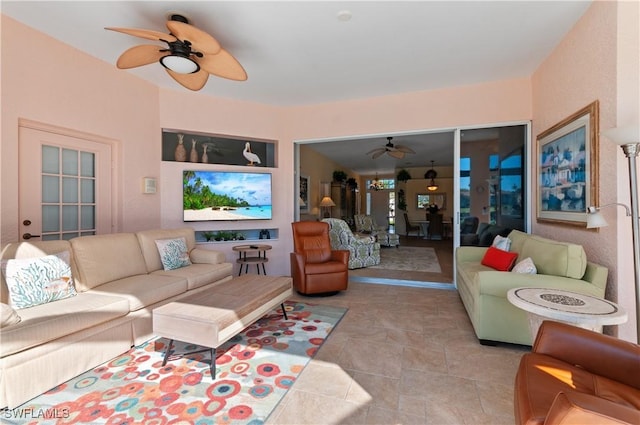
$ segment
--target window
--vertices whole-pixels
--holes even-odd
[[[460,219],[464,218],[470,215],[471,199],[470,193],[471,185],[471,157],[461,157],[460,160]]]

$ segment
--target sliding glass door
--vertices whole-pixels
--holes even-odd
[[[530,185],[528,181],[529,172],[528,161],[529,151],[528,146],[529,124],[524,124],[511,125],[461,130],[459,138],[459,154],[456,172],[459,184],[458,195],[458,224],[468,217],[473,218],[483,227],[490,225],[527,231],[529,226],[528,207]],[[458,236],[456,240],[459,246],[460,239]]]

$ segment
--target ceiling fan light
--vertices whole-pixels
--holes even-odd
[[[181,74],[190,74],[199,71],[200,67],[196,62],[189,58],[184,56],[172,54],[165,56],[160,59],[160,63],[166,68],[174,72]]]
[[[435,183],[434,179],[431,179],[431,181],[429,185],[427,186],[427,190],[431,191],[435,191],[438,190],[439,186]]]

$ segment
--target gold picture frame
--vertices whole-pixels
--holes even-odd
[[[599,184],[598,168],[599,102],[596,100],[537,136],[537,165],[535,169],[537,193],[537,221],[582,226],[586,227],[586,208],[591,205],[598,205],[598,188]]]

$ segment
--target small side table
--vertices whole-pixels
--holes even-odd
[[[616,325],[626,322],[627,314],[621,307],[610,301],[592,296],[568,291],[546,288],[516,288],[508,291],[507,298],[512,304],[528,312],[531,332],[534,340],[542,320],[549,319],[570,324],[601,333],[603,325]]]
[[[243,265],[245,268],[245,274],[248,272],[249,264],[256,264],[258,274],[260,274],[260,265],[262,265],[262,272],[266,276],[265,263],[269,261],[266,255],[266,251],[271,250],[273,246],[265,244],[252,244],[248,245],[240,245],[232,247],[232,249],[240,254],[236,261],[240,266],[238,277],[242,274]],[[258,254],[247,256],[247,253],[252,254]]]

